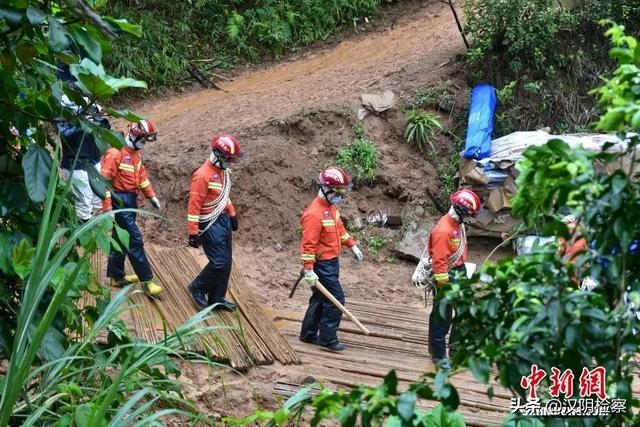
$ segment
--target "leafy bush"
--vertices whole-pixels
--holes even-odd
[[[406,111],[406,114],[408,121],[406,130],[404,135],[407,143],[417,146],[420,151],[425,152],[428,143],[432,151],[435,151],[435,147],[431,141],[428,141],[434,133],[443,129],[443,128],[437,116],[415,110]]]
[[[336,157],[335,163],[347,171],[356,184],[362,184],[371,183],[375,179],[378,162],[378,151],[374,143],[365,136],[364,128],[361,124],[357,124],[354,128],[357,138],[354,142],[340,149]]]
[[[471,61],[477,63],[484,61],[487,56],[495,57],[507,65],[513,73],[519,72],[523,67],[541,71],[547,66],[550,57],[555,58],[555,50],[556,34],[570,23],[571,16],[564,8],[558,7],[557,0],[472,0],[464,3],[466,23],[465,31],[473,37],[474,45],[468,54]]]

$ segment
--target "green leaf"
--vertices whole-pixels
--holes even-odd
[[[68,32],[58,19],[50,15],[47,19],[49,23],[49,31],[48,35],[49,41],[49,46],[53,52],[61,52],[65,50],[69,47],[70,42],[69,41]]]
[[[411,392],[404,392],[399,398],[397,404],[397,408],[398,414],[403,420],[408,422],[413,418],[414,414],[417,397],[415,393]]]
[[[74,25],[69,28],[70,33],[73,38],[84,50],[86,52],[90,59],[97,63],[100,63],[102,58],[102,48],[100,43],[85,29],[79,25]]]
[[[110,17],[103,17],[104,20],[108,22],[122,31],[132,34],[138,37],[142,37],[142,26],[134,24],[129,23],[126,19],[117,19]]]
[[[19,244],[15,246],[13,251],[12,258],[12,263],[13,269],[20,278],[24,280],[27,277],[31,270],[31,265],[35,249],[30,246],[26,239],[22,239]]]
[[[395,370],[391,370],[384,378],[383,383],[386,388],[387,392],[389,395],[393,395],[397,394],[397,390],[398,380]]]
[[[33,6],[29,6],[27,10],[27,17],[29,21],[32,25],[40,25],[44,23],[46,19],[46,15],[39,9],[38,8]]]
[[[122,228],[116,223],[114,222],[113,226],[116,232],[117,238],[121,247],[122,251],[126,251],[129,247],[130,241],[130,236],[128,232]]]
[[[489,377],[490,366],[485,360],[476,358],[472,356],[469,360],[469,366],[475,378],[481,381],[485,384],[488,383]]]
[[[36,48],[30,43],[24,40],[18,42],[16,49],[16,55],[21,62],[25,64],[31,63],[36,56],[37,52]]]
[[[74,414],[74,422],[77,427],[87,427],[95,406],[91,403],[86,403],[76,407]]]
[[[22,19],[23,15],[19,10],[12,8],[8,8],[2,7],[4,8],[0,8],[0,19],[4,19],[7,23],[14,26],[19,25]]]
[[[50,176],[53,161],[48,151],[39,145],[35,144],[29,144],[27,151],[22,160],[22,165],[25,175],[24,177],[29,196],[34,202],[39,203],[45,200],[47,193],[47,188]]]
[[[131,111],[126,109],[120,110],[111,108],[107,108],[106,111],[107,114],[113,117],[123,118],[129,121],[134,122],[138,122],[142,120],[146,119],[146,117],[137,114]]]

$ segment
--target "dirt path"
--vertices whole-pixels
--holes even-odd
[[[367,33],[342,42],[333,48],[307,54],[294,60],[278,64],[265,70],[250,71],[231,82],[220,84],[225,91],[208,90],[142,106],[141,111],[157,121],[162,137],[156,147],[148,150],[174,152],[177,145],[184,143],[204,145],[213,133],[236,130],[262,123],[272,118],[283,118],[304,108],[311,108],[338,103],[355,104],[360,94],[382,88],[402,89],[423,84],[440,71],[443,64],[456,56],[464,47],[447,5],[432,1],[419,2],[414,14],[400,18],[398,23],[376,33]]]

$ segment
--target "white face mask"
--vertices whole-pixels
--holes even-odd
[[[141,141],[139,141],[134,143],[134,146],[136,150],[140,150],[144,149],[145,145],[145,142]]]

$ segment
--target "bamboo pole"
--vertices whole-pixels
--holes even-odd
[[[316,281],[314,287],[320,292],[328,299],[343,313],[352,321],[356,324],[356,325],[364,334],[369,335],[370,333],[368,329],[362,325],[360,321],[351,313],[330,293],[320,282]]]

